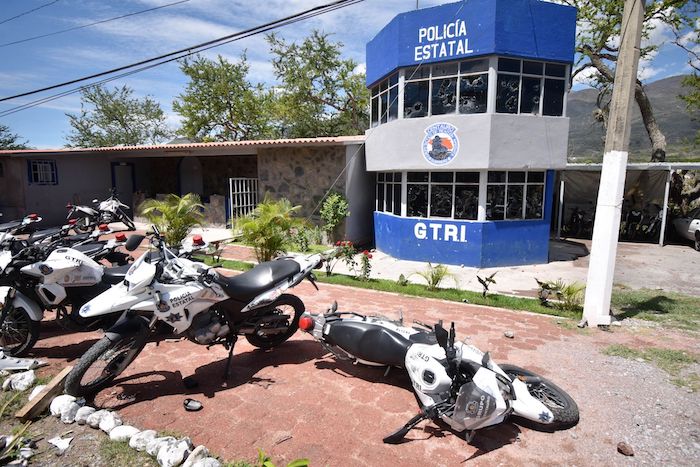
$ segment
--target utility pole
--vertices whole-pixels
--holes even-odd
[[[604,154],[594,225],[582,324],[586,323],[591,327],[611,324],[610,306],[626,172],[630,134],[632,105],[635,91],[640,50],[640,44],[645,5],[644,0],[625,0],[621,28],[620,50],[617,61]]]

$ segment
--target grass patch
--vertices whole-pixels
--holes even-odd
[[[691,365],[698,363],[698,356],[694,354],[684,351],[672,349],[652,347],[640,350],[623,345],[612,345],[603,350],[604,355],[616,356],[628,359],[640,359],[653,364],[667,373],[672,377],[671,381],[674,385],[687,387],[694,391],[700,388],[700,377],[695,373],[689,373],[685,374],[684,370]]]
[[[613,290],[611,306],[614,312],[618,318],[627,318],[632,317],[657,322],[666,326],[687,330],[700,330],[700,298],[683,294],[658,290],[643,289],[639,290],[626,289],[622,290]]]
[[[129,447],[129,443],[113,441],[106,437],[100,443],[99,451],[102,458],[106,463],[119,466],[158,466],[157,462],[146,453],[137,451]]]
[[[529,298],[492,294],[482,297],[482,293],[451,288],[429,290],[425,285],[409,283],[401,286],[394,281],[383,279],[372,279],[368,281],[362,281],[351,276],[340,274],[334,274],[326,277],[325,272],[317,271],[318,282],[362,288],[411,296],[430,298],[510,309],[571,318],[580,318],[580,313],[571,312],[548,307],[541,305],[539,300]],[[232,260],[223,260],[219,264],[228,269],[243,271],[251,269],[253,265],[245,262]],[[201,258],[208,264],[213,264],[213,260],[209,258]]]

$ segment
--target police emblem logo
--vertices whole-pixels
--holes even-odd
[[[422,152],[427,161],[434,165],[445,165],[455,158],[459,149],[459,141],[456,134],[457,128],[449,123],[440,122],[430,125],[425,131],[425,136],[422,143]]]

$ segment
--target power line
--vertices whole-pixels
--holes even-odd
[[[323,13],[355,4],[365,0],[337,0],[337,1],[311,8],[295,14],[250,29],[235,33],[162,55],[94,74],[38,89],[6,97],[0,98],[0,102],[6,101],[20,97],[23,97],[58,88],[123,71],[129,69],[181,54],[186,54],[186,56],[196,53],[200,49],[210,46],[222,45],[231,40],[258,30],[267,30],[272,28],[279,27],[288,21],[318,12]]]
[[[263,25],[240,32],[220,43],[213,44],[193,50],[188,49],[182,54],[140,67],[114,76],[108,77],[96,82],[74,88],[49,96],[22,104],[17,106],[0,112],[0,117],[4,117],[14,113],[46,103],[86,89],[129,76],[168,63],[179,60],[198,53],[261,33],[270,31],[274,29],[292,24],[362,2],[363,0],[349,0],[341,2],[336,2],[332,4],[328,4],[326,8],[319,9],[315,8]]]
[[[126,14],[98,21],[73,27],[48,33],[30,37],[10,42],[0,44],[0,47],[4,47],[18,44],[56,35],[89,27],[141,14],[173,6],[187,2],[191,0],[180,0],[175,2],[147,9]]]
[[[60,0],[54,0],[39,6],[30,10],[24,12],[12,17],[8,18],[4,20],[0,21],[0,24],[3,24],[13,20],[29,14],[33,12],[49,6],[58,2]]]

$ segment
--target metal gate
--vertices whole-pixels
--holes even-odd
[[[230,220],[232,224],[238,219],[249,214],[254,210],[258,203],[258,178],[229,178],[230,209]]]

